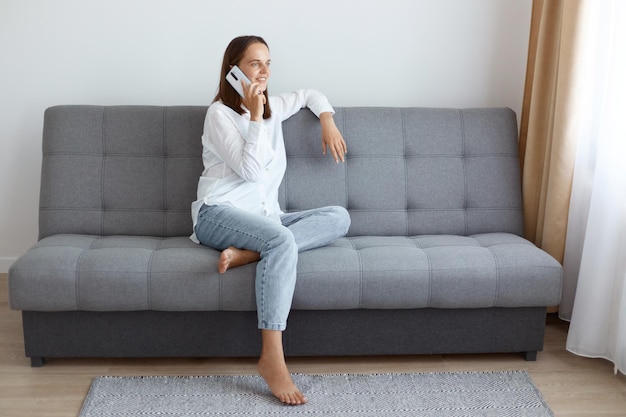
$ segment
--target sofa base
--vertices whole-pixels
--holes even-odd
[[[542,350],[547,309],[540,307],[526,308],[379,310],[339,310],[315,311],[295,310],[290,313],[288,330],[283,334],[286,356],[416,355],[429,354],[494,353],[516,352],[523,353],[526,360],[535,360],[537,351]],[[42,366],[46,358],[150,357],[237,357],[258,356],[260,351],[260,333],[256,327],[256,312],[172,312],[150,311],[116,312],[41,312],[23,311],[23,321],[26,356],[31,358],[31,366]]]

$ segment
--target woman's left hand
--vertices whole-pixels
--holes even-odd
[[[335,162],[345,162],[345,155],[347,152],[347,148],[345,140],[336,126],[331,112],[325,112],[320,115],[320,119],[322,130],[322,144],[323,154],[326,155],[329,150]]]

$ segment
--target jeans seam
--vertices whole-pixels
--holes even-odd
[[[260,288],[261,293],[258,299],[262,300],[262,306],[257,306],[257,315],[264,318],[264,323],[266,322],[265,317],[265,295],[264,291],[266,282],[268,260],[264,259],[263,265],[263,269]],[[271,244],[267,241],[264,246],[269,246],[268,250],[271,250]]]

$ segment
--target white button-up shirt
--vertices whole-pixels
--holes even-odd
[[[272,117],[259,122],[250,121],[249,112],[240,115],[220,102],[213,103],[207,110],[202,138],[204,170],[199,180],[197,191],[197,199],[192,205],[191,210],[194,229],[197,222],[198,213],[203,204],[212,205],[229,205],[268,217],[278,222],[282,213],[278,203],[278,191],[286,169],[286,156],[281,123],[293,115],[302,108],[308,107],[318,118],[322,112],[335,112],[324,95],[314,90],[299,90],[295,92],[268,97],[272,112]],[[191,238],[194,242],[199,243],[194,233]]]

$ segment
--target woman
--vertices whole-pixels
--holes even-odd
[[[304,107],[311,109],[320,119],[322,130],[322,152],[329,152],[336,162],[343,161],[347,146],[333,119],[333,109],[322,94],[313,90],[300,90],[293,93],[269,97],[266,86],[270,76],[270,58],[268,45],[261,37],[246,36],[233,39],[225,50],[218,93],[207,112],[202,140],[204,169],[198,185],[198,200],[191,205],[194,228],[193,240],[221,251],[217,270],[222,274],[230,268],[257,261],[255,286],[258,318],[258,325],[262,333],[262,348],[258,369],[273,394],[283,403],[296,405],[305,403],[307,399],[294,384],[285,362],[281,333],[285,329],[295,287],[298,252],[325,245],[347,233],[350,223],[349,215],[344,208],[334,206],[294,213],[282,213],[278,203],[278,192],[286,167],[286,158],[282,132],[282,122]],[[235,64],[239,67],[251,82],[247,86],[243,81],[244,95],[240,96],[226,80],[226,75]]]

